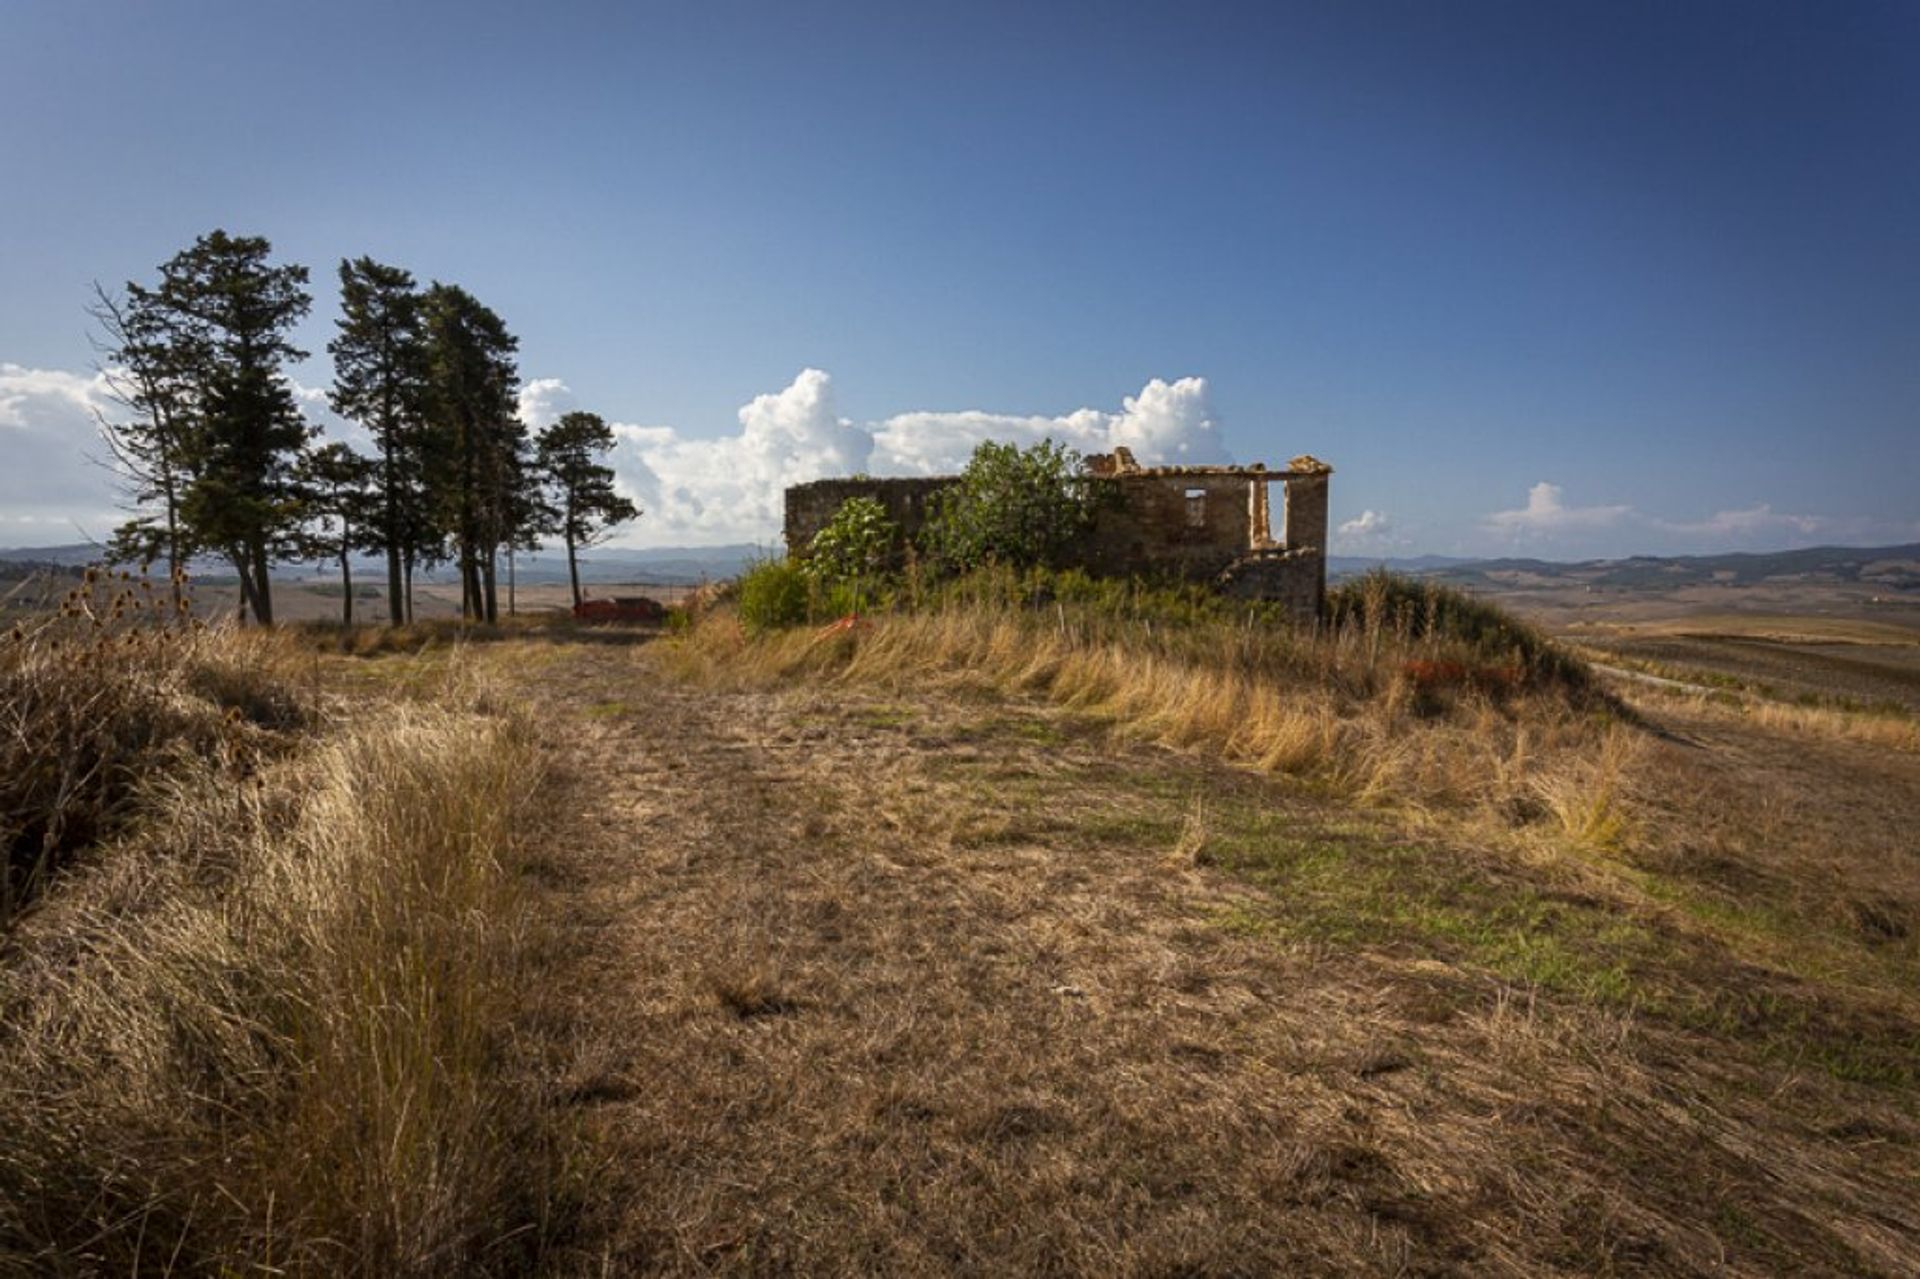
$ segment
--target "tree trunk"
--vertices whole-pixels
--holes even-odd
[[[484,615],[479,562],[470,548],[463,552],[463,619],[471,621],[484,620]]]
[[[251,554],[255,576],[255,588],[256,592],[255,609],[258,620],[263,626],[272,627],[274,623],[267,551],[264,541],[259,541],[252,547]]]
[[[387,591],[388,621],[389,627],[398,627],[405,621],[403,598],[404,590],[401,552],[397,542],[390,538],[387,548],[388,568],[388,586]]]
[[[508,550],[508,613],[510,617],[517,616],[516,573],[516,549],[510,546]]]
[[[166,513],[169,579],[173,610],[172,622],[178,624],[182,619],[184,594],[182,541],[178,526],[177,504],[170,472],[163,485],[163,495]]]
[[[485,621],[490,625],[498,622],[496,582],[496,552],[490,548],[488,553],[482,563]]]
[[[582,595],[576,561],[576,549],[570,528],[565,535],[565,541],[572,594],[573,605],[576,609],[582,604]]]
[[[388,584],[387,588],[388,624],[390,628],[399,627],[406,619],[402,602],[403,574],[400,525],[400,507],[397,485],[398,462],[394,440],[394,416],[390,390],[383,393],[382,420],[385,428],[382,435],[382,484],[384,503],[384,524],[381,531],[386,550]]]
[[[404,561],[404,583],[401,597],[405,611],[405,622],[411,624],[413,620],[413,593],[412,589],[413,569],[413,558],[412,553],[408,551]]]
[[[247,558],[243,552],[236,548],[229,554],[238,574],[240,598],[236,619],[241,626],[248,625],[250,612],[257,618],[258,608],[254,596],[253,583]]]
[[[353,625],[353,595],[347,546],[343,537],[340,559],[343,584],[343,627],[350,629]]]

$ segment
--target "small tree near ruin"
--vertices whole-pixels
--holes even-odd
[[[616,491],[614,470],[599,460],[615,446],[613,431],[597,413],[569,411],[538,437],[537,466],[553,492],[554,525],[565,545],[574,606],[582,602],[576,551],[602,542],[614,527],[638,518],[641,509]]]

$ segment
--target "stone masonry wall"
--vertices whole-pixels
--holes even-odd
[[[1282,544],[1289,551],[1311,551],[1316,554],[1319,566],[1315,578],[1316,602],[1324,596],[1326,584],[1325,557],[1327,548],[1329,513],[1329,472],[1322,469],[1302,474],[1294,474],[1286,481]]]
[[[916,536],[927,521],[932,495],[956,482],[954,477],[879,478],[826,479],[787,488],[785,498],[784,538],[790,555],[804,556],[815,536],[850,497],[866,497],[878,500],[909,541]]]
[[[1249,550],[1249,481],[1236,475],[1121,475],[1105,481],[1116,489],[1113,501],[1101,509],[1078,559],[1089,572],[1108,575],[1165,574],[1196,579],[1211,578]]]
[[[1297,622],[1308,623],[1319,617],[1324,597],[1325,556],[1315,548],[1289,551],[1269,551],[1249,556],[1228,567],[1217,580],[1216,585],[1222,593],[1238,598],[1276,603]]]

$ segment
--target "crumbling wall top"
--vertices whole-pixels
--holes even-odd
[[[1102,478],[1152,477],[1165,478],[1194,477],[1226,477],[1246,479],[1272,479],[1330,475],[1333,469],[1330,465],[1310,455],[1301,455],[1293,459],[1284,471],[1271,471],[1263,461],[1243,464],[1177,465],[1141,466],[1127,447],[1118,445],[1112,453],[1087,455],[1085,461],[1088,474]]]

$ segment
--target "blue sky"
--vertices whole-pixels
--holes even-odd
[[[138,279],[211,226],[270,236],[281,256],[314,267],[317,301],[306,344],[321,352],[334,319],[333,264],[363,252],[472,289],[520,334],[530,418],[585,406],[623,425],[617,466],[648,512],[628,541],[675,545],[772,536],[780,484],[835,469],[942,470],[982,434],[1131,443],[1170,459],[1326,457],[1345,551],[1583,555],[1920,539],[1920,8],[1912,3],[1134,5],[410,4],[12,0],[0,26],[0,545],[67,541],[110,522],[105,477],[89,463],[87,285]],[[317,406],[329,370],[318,358],[295,372]]]

